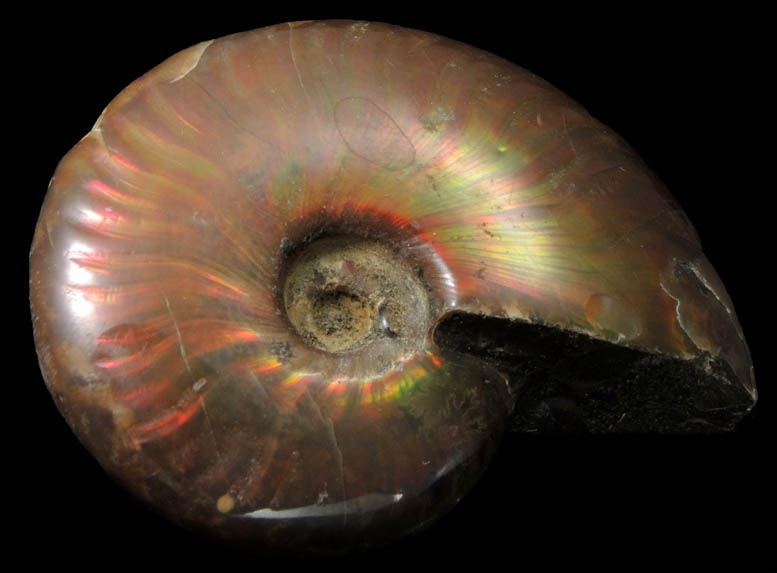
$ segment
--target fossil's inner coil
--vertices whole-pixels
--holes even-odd
[[[390,370],[395,359],[405,358],[423,347],[424,337],[428,330],[430,305],[428,294],[416,272],[399,256],[381,243],[344,237],[320,240],[309,246],[294,259],[284,285],[284,304],[289,319],[303,339],[318,349],[334,353],[348,353],[370,346],[370,351],[375,358],[375,370]]]

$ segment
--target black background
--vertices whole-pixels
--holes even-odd
[[[453,512],[427,532],[387,548],[331,559],[331,565],[449,566],[474,558],[490,568],[503,558],[516,569],[537,558],[545,566],[602,561],[629,567],[647,562],[696,564],[764,560],[774,536],[772,441],[773,392],[766,321],[773,319],[768,271],[774,266],[769,221],[770,165],[757,158],[757,133],[770,130],[757,98],[762,91],[761,50],[750,27],[765,15],[722,12],[680,15],[673,10],[630,6],[628,12],[565,12],[561,7],[505,13],[493,2],[458,10],[449,6],[414,10],[258,8],[236,12],[215,4],[206,12],[192,8],[175,15],[131,6],[103,8],[95,13],[65,11],[28,16],[15,22],[20,39],[10,42],[18,64],[18,117],[16,170],[25,173],[15,193],[24,199],[24,217],[13,217],[17,230],[12,249],[24,267],[40,205],[58,160],[88,131],[107,103],[127,84],[174,53],[199,41],[290,20],[333,17],[382,21],[435,32],[498,54],[550,81],[629,141],[673,192],[697,228],[705,250],[729,291],[751,348],[761,402],[735,434],[709,437],[508,437],[484,478]],[[22,316],[19,337],[25,364],[13,379],[21,393],[8,440],[23,447],[3,471],[18,484],[5,489],[12,500],[12,527],[30,563],[73,563],[86,568],[155,563],[161,566],[265,566],[271,562],[196,538],[155,516],[114,485],[70,432],[44,387],[37,365],[26,303],[15,302]]]

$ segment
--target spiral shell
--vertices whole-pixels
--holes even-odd
[[[199,44],[172,57],[122,91],[57,168],[38,223],[31,253],[31,295],[37,347],[46,383],[75,432],[111,475],[142,499],[186,526],[265,547],[323,548],[382,542],[425,525],[453,505],[477,479],[499,440],[516,397],[505,373],[487,361],[445,348],[433,334],[454,311],[540,324],[663,356],[714,359],[755,400],[755,387],[749,353],[730,300],[686,218],[669,194],[626,143],[546,82],[492,55],[430,34],[375,23],[313,22],[275,26]]]

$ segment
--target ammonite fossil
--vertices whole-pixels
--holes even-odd
[[[56,169],[37,227],[31,253],[31,299],[37,349],[48,389],[76,434],[110,475],[140,498],[183,526],[258,548],[327,551],[386,542],[426,526],[455,504],[478,479],[509,422],[530,430],[606,432],[701,431],[731,428],[755,403],[756,393],[749,352],[726,291],[702,252],[696,233],[668,192],[623,140],[546,82],[496,56],[431,34],[367,22],[308,22],[275,26],[199,44],[177,54],[123,90]]]

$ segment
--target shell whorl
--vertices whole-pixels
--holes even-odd
[[[385,517],[404,524],[390,535],[414,529],[453,505],[477,478],[500,437],[514,399],[504,374],[485,362],[438,347],[433,327],[449,312],[458,311],[539,323],[669,356],[693,358],[708,354],[726,362],[749,393],[756,395],[749,355],[730,300],[680,208],[627,144],[549,84],[512,64],[473,48],[425,33],[374,23],[312,22],[270,27],[196,45],[169,59],[125,89],[57,168],[36,232],[31,255],[31,294],[37,343],[45,379],[67,420],[109,473],[145,500],[187,525],[239,540],[263,536],[268,546],[288,528],[299,528],[305,539],[321,539],[334,527],[347,545],[386,535],[374,524]]]

